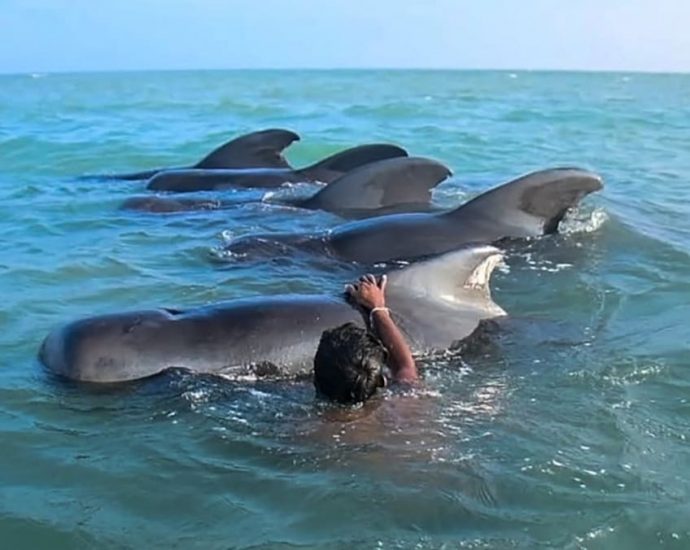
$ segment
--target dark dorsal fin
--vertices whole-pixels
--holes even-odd
[[[345,173],[370,163],[392,158],[407,157],[407,151],[399,146],[390,144],[366,144],[347,149],[334,154],[308,167],[301,169],[300,173],[310,180],[330,183]]]
[[[596,174],[583,169],[566,167],[542,170],[525,175],[482,194],[442,216],[462,218],[471,217],[488,228],[492,228],[503,236],[522,237],[537,236],[555,232],[567,210],[577,205],[583,197],[603,187],[602,178]]]
[[[300,138],[297,134],[291,131],[282,129],[268,129],[243,135],[228,142],[215,149],[195,165],[195,168],[214,169],[267,168],[291,168],[282,154],[283,150]]]
[[[419,157],[399,157],[371,163],[347,173],[331,183],[303,203],[304,207],[335,212],[347,210],[373,210],[403,204],[429,204],[431,197],[431,190],[437,185],[451,175],[450,169],[437,161]]]

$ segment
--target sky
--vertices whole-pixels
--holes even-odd
[[[289,68],[433,68],[607,70],[670,72],[690,72],[690,0],[0,0],[0,73],[176,69]]]

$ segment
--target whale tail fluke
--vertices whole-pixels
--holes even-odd
[[[401,147],[391,144],[367,144],[354,147],[341,151],[323,159],[310,166],[300,169],[299,172],[309,180],[330,183],[346,173],[371,163],[383,160],[408,156],[407,151]]]
[[[304,207],[329,211],[341,214],[352,212],[365,212],[403,205],[429,205],[433,188],[452,174],[450,169],[438,162],[430,159],[415,157],[399,157],[374,162],[353,170],[338,178],[301,204]]]
[[[554,233],[568,210],[575,207],[587,195],[603,188],[603,182],[600,176],[584,169],[565,167],[542,170],[525,175],[482,194],[454,210],[443,215],[447,217],[460,219],[470,217],[496,238],[509,237],[528,237]]]
[[[300,139],[299,135],[289,130],[281,129],[267,129],[246,134],[231,140],[215,149],[196,164],[193,168],[210,169],[275,168],[287,169],[291,168],[283,155],[283,151],[295,141]]]

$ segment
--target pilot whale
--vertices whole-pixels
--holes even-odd
[[[420,157],[397,157],[370,163],[348,172],[325,186],[308,198],[271,199],[274,203],[307,209],[328,211],[345,218],[362,218],[395,212],[426,211],[431,209],[431,191],[453,173],[448,167],[434,160]],[[227,200],[150,195],[129,198],[122,204],[123,209],[165,213],[192,210],[215,209],[237,204]]]
[[[364,327],[365,322],[361,313],[341,296],[291,295],[247,298],[209,306],[185,310],[158,309],[109,314],[78,320],[56,329],[45,338],[39,353],[40,360],[52,372],[72,380],[99,383],[120,382],[153,376],[171,368],[180,368],[195,372],[234,375],[268,369],[276,375],[291,376],[309,372],[322,331],[351,321]],[[389,272],[386,294],[387,304],[414,352],[419,354],[448,349],[466,340],[474,333],[481,321],[504,316],[505,312],[492,300],[489,285],[492,272],[503,256],[493,246],[472,246]]]
[[[246,134],[233,139],[215,149],[195,164],[189,167],[161,168],[132,173],[96,176],[100,178],[126,180],[148,180],[149,189],[183,192],[216,189],[223,186],[272,187],[288,181],[317,181],[328,182],[357,167],[382,159],[407,156],[407,152],[399,146],[390,144],[366,144],[341,151],[306,167],[294,169],[283,156],[284,149],[301,138],[294,132],[283,129],[267,129]]]
[[[251,234],[234,239],[225,246],[225,250],[234,253],[232,257],[251,257],[257,253],[274,255],[291,247],[345,261],[371,264],[396,260],[412,260],[429,255],[445,253],[470,243],[495,243],[504,239],[535,237],[557,232],[559,224],[569,209],[575,207],[583,197],[603,187],[601,176],[580,168],[555,168],[530,173],[486,192],[453,210],[439,213],[412,213],[389,215],[346,223],[324,232],[315,234],[285,233]]]
[[[398,146],[389,144],[365,144],[341,151],[308,167],[298,169],[286,168],[199,169],[201,168],[168,170],[159,172],[147,181],[147,189],[155,191],[165,191],[179,193],[219,190],[230,188],[246,188],[279,187],[286,183],[314,182],[329,183],[356,168],[378,160],[407,156],[407,152]]]

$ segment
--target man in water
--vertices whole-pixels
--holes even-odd
[[[314,360],[314,383],[317,391],[329,399],[343,403],[357,403],[366,401],[381,387],[386,385],[384,365],[388,366],[392,380],[398,382],[415,382],[418,377],[416,365],[406,340],[394,322],[385,303],[385,291],[387,280],[385,275],[378,280],[372,275],[364,275],[357,283],[346,286],[346,294],[364,313],[368,320],[369,332],[351,323],[323,332]]]

